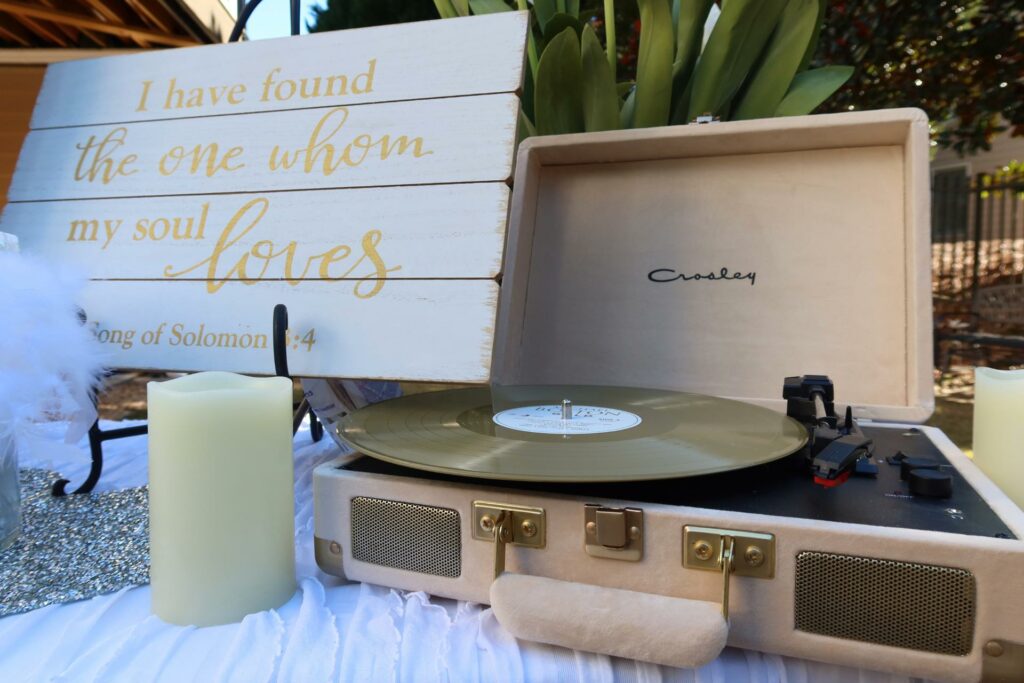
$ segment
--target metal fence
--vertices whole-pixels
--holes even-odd
[[[972,176],[955,172],[935,173],[932,186],[932,225],[933,291],[938,316],[970,312],[980,291],[993,287],[1024,283],[1024,173],[979,174]]]

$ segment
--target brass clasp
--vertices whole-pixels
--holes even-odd
[[[643,555],[643,511],[638,508],[612,508],[594,504],[585,504],[584,511],[585,552],[590,556],[638,562]]]
[[[683,531],[683,552],[682,563],[686,568],[720,572],[723,578],[722,599],[722,615],[728,621],[731,575],[768,579],[774,578],[775,558],[775,535],[755,532],[691,526],[684,526]]]
[[[730,536],[722,537],[719,561],[723,577],[722,614],[724,619],[728,622],[729,616],[729,591],[731,580],[731,576],[734,570],[734,553],[735,539]]]
[[[499,577],[505,570],[505,554],[506,545],[512,542],[513,536],[511,524],[512,514],[506,510],[502,510],[499,515],[495,523],[493,531],[495,548],[494,563],[494,578]]]
[[[496,579],[505,569],[506,545],[515,545],[536,548],[544,548],[546,543],[546,522],[545,511],[540,508],[484,501],[474,501],[472,534],[475,539],[495,542],[494,575]]]

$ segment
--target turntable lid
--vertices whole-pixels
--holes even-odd
[[[827,374],[836,382],[837,402],[854,405],[858,417],[922,422],[932,410],[928,147],[927,118],[918,110],[903,109],[534,138],[520,146],[491,378],[502,384],[560,383],[641,386],[724,396],[781,408],[782,379],[786,375]]]

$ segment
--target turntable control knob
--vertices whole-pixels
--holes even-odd
[[[921,457],[911,456],[913,457],[906,457],[900,461],[900,479],[907,481],[912,470],[938,470],[941,464],[934,459]]]
[[[909,487],[912,494],[920,496],[939,498],[947,498],[951,496],[953,491],[953,480],[951,474],[934,469],[925,469],[919,468],[911,471],[908,476]]]

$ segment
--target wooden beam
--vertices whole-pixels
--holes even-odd
[[[106,48],[111,40],[117,41],[121,40],[114,36],[102,36],[99,34],[64,24],[56,24],[73,40],[76,45],[80,45],[83,37],[92,43],[96,48]],[[72,6],[66,4],[71,0],[62,0],[64,4],[63,10],[72,10],[89,9],[79,3]],[[41,0],[42,5],[55,9],[62,9],[59,7],[55,7],[54,2],[61,0]]]
[[[33,17],[89,30],[116,35],[134,40],[147,40],[157,44],[176,46],[190,46],[198,44],[196,40],[181,36],[167,35],[139,27],[112,24],[89,16],[67,12],[11,0],[0,0],[0,10],[19,16]]]
[[[86,59],[99,57],[132,54],[141,51],[134,48],[99,49],[85,48],[53,49],[49,48],[5,48],[0,50],[0,67],[32,65],[44,65],[71,60]],[[0,25],[0,36],[4,28]]]
[[[60,24],[54,24],[57,30],[68,40],[74,45],[78,45],[80,42],[81,36],[85,35],[82,31],[66,25]],[[41,0],[43,5],[51,7],[53,6],[45,0]]]
[[[163,32],[168,33],[172,32],[172,25],[160,17],[144,2],[137,0],[126,0],[127,4],[131,7],[150,24]]]
[[[66,38],[56,26],[48,25],[44,22],[36,20],[26,16],[14,15],[15,20],[19,22],[29,30],[58,47],[67,47],[68,43]]]
[[[28,46],[31,44],[26,41],[15,33],[9,31],[2,25],[0,25],[0,38],[24,46]]]
[[[130,12],[124,12],[124,6],[118,6],[116,10],[101,0],[83,0],[85,5],[90,8],[108,22],[117,25],[124,25],[132,20],[133,16]],[[132,38],[143,47],[150,47],[151,43],[143,38]]]
[[[25,47],[33,47],[36,43],[36,36],[26,31],[20,24],[9,17],[0,15],[0,35],[15,43]]]

